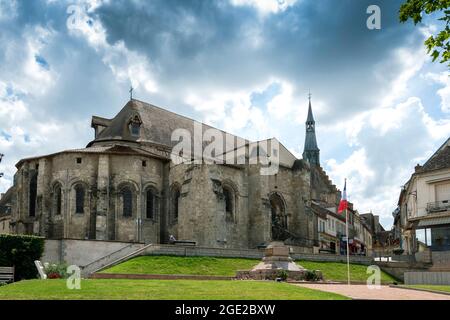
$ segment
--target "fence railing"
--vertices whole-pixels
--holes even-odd
[[[446,211],[450,211],[450,200],[442,200],[444,201],[431,202],[427,204],[427,212],[429,213],[433,213]]]

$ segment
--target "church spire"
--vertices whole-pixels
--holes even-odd
[[[311,94],[309,94],[309,105],[308,114],[306,122],[306,128],[305,143],[303,155],[303,159],[308,161],[312,165],[316,165],[320,166],[320,150],[317,145],[317,141],[315,131],[315,121],[313,115],[311,103]]]

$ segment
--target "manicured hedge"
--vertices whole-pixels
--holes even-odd
[[[45,242],[43,238],[31,236],[17,235],[0,235],[0,266],[8,267],[15,266],[15,280],[17,281],[25,279],[29,279],[36,278],[38,273],[34,263],[35,260],[39,260],[43,254]]]

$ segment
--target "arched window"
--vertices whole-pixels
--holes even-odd
[[[36,213],[36,209],[37,189],[37,173],[33,173],[30,180],[29,191],[29,216],[31,217],[35,217]]]
[[[128,187],[124,187],[121,192],[123,207],[123,216],[126,217],[131,217],[132,215],[132,211],[133,201],[132,197],[133,197],[131,189]]]
[[[146,193],[146,218],[149,219],[154,219],[155,217],[155,212],[156,200],[154,191],[152,189],[148,189]]]
[[[278,240],[283,241],[288,238],[288,230],[287,219],[284,202],[280,195],[276,194],[272,194],[270,197],[271,212],[272,226],[272,240]]]
[[[179,200],[181,195],[180,188],[179,186],[174,186],[172,189],[172,197],[171,195],[172,201],[172,223],[176,223],[178,221],[179,211]]]
[[[80,213],[80,214],[84,213],[84,207],[85,191],[83,186],[82,185],[78,185],[76,186],[75,187],[75,201],[76,213]]]
[[[130,120],[129,125],[129,129],[132,136],[138,137],[140,136],[141,122],[141,121],[138,116],[136,116]]]
[[[62,190],[60,185],[57,185],[54,190],[54,201],[55,215],[61,215],[62,209]]]
[[[223,189],[224,198],[225,204],[225,215],[226,221],[234,221],[235,207],[234,209],[235,203],[235,197],[234,190],[228,186],[224,186]]]

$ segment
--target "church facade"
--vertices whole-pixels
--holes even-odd
[[[214,128],[158,107],[133,99],[112,119],[93,116],[91,125],[95,132],[94,139],[83,149],[69,150],[19,161],[11,190],[11,229],[12,233],[40,235],[50,239],[89,239],[130,242],[167,243],[171,235],[180,240],[195,241],[198,246],[229,248],[255,248],[274,240],[284,241],[300,252],[312,252],[318,241],[317,217],[311,203],[319,204],[325,208],[336,207],[340,198],[340,193],[321,167],[315,132],[315,124],[310,101],[306,127],[305,148],[302,159],[298,159],[275,139],[265,140],[265,145],[278,145],[277,150],[261,149],[259,144],[216,130],[224,136],[227,155],[241,152],[243,161],[230,163],[195,161],[189,152],[176,154],[182,161],[174,162],[173,151],[180,141],[173,138],[177,129],[196,138],[196,126],[206,131]],[[267,156],[277,157],[277,170],[272,174],[261,174],[267,163],[251,162],[253,156]],[[237,148],[235,143],[229,144],[231,140],[240,142]],[[201,147],[208,147],[203,140]]]

